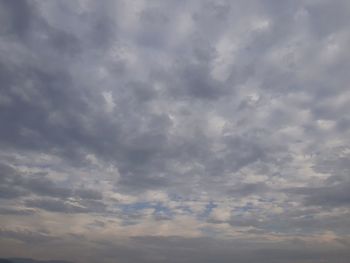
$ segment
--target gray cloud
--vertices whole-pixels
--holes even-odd
[[[34,242],[37,243],[43,243],[51,241],[57,238],[50,236],[50,235],[47,231],[43,231],[39,232],[39,231],[34,232],[26,230],[14,231],[0,229],[0,235],[2,238],[6,238],[18,240],[22,241],[26,243]]]
[[[33,199],[35,200],[30,200],[26,201],[26,206],[34,208],[38,208],[53,212],[72,213],[79,213],[88,212],[89,210],[85,207],[67,203],[60,200],[50,199]]]
[[[349,59],[348,50],[350,35],[348,28],[350,5],[345,0],[327,1],[223,1],[219,0],[191,1],[106,1],[99,3],[88,1],[4,1],[0,2],[0,187],[0,217],[2,256],[17,249],[15,240],[26,242],[57,237],[55,245],[47,244],[45,252],[37,252],[39,241],[24,250],[23,255],[48,258],[72,245],[77,252],[67,252],[66,259],[78,261],[79,247],[91,247],[91,243],[97,244],[96,252],[100,258],[89,258],[90,262],[115,262],[115,257],[122,262],[230,262],[233,258],[238,262],[312,262],[317,261],[332,262],[335,255],[345,262],[349,255],[344,248],[348,242],[350,146],[349,138]],[[265,243],[266,240],[279,240],[283,245]],[[52,227],[52,234],[38,231]],[[128,243],[121,246],[117,237]],[[69,229],[62,229],[63,224],[72,225]]]
[[[345,182],[336,185],[319,187],[309,188],[302,188],[292,189],[291,191],[305,196],[305,205],[317,205],[326,207],[349,206],[350,202],[350,198],[349,189],[350,185],[349,182]]]

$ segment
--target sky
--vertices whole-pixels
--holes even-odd
[[[57,259],[80,263],[212,263],[348,263],[350,256],[350,4],[349,0],[142,0],[128,1],[56,0],[48,1],[0,0],[0,257],[24,257],[38,259]]]

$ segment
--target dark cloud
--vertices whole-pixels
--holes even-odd
[[[46,178],[31,178],[30,180],[26,180],[23,182],[23,186],[32,192],[33,192],[39,195],[49,196],[65,198],[66,197],[71,196],[71,190],[65,187],[60,187],[56,185],[55,184],[55,183]]]
[[[14,231],[2,229],[0,231],[0,236],[3,238],[13,239],[28,243],[34,242],[35,243],[44,243],[52,241],[58,238],[52,236],[46,231],[41,231],[43,232],[38,231],[22,230]]]
[[[30,3],[26,1],[10,1],[4,0],[6,1],[2,1],[1,5],[3,8],[2,25],[1,30],[2,32],[10,35],[14,34],[20,37],[25,37],[26,34],[31,25],[33,18],[33,9]]]
[[[213,0],[197,1],[104,1],[100,3],[88,1],[4,1],[0,2],[0,204],[0,255],[20,251],[25,255],[41,258],[56,258],[57,253],[80,262],[214,262],[333,262],[336,255],[341,263],[350,257],[345,248],[348,244],[350,185],[349,98],[349,4],[345,0],[327,1],[240,1]],[[96,253],[82,251],[96,243]]]
[[[26,203],[27,207],[38,208],[45,210],[53,212],[70,213],[85,213],[89,211],[86,207],[83,207],[76,204],[71,204],[60,200],[52,199],[36,199],[32,200],[27,200]]]
[[[305,196],[305,205],[313,205],[327,207],[332,208],[342,206],[349,206],[350,202],[350,193],[349,195],[350,183],[348,182],[343,182],[340,184],[328,186],[318,187],[309,188],[311,187],[303,188],[298,188],[290,190],[291,191]]]
[[[5,199],[14,199],[20,197],[25,197],[33,194],[42,197],[41,199],[31,199],[25,201],[25,205],[30,208],[38,208],[52,212],[73,213],[104,212],[107,206],[101,201],[103,197],[101,193],[94,189],[78,188],[74,189],[68,186],[64,186],[49,179],[45,173],[32,174],[26,175],[17,171],[13,168],[5,164],[1,164],[1,174],[0,187],[1,191],[0,198]],[[0,209],[0,214],[11,215],[27,215],[35,213],[34,209],[14,209],[10,207],[5,207]],[[76,200],[73,204],[68,200]]]
[[[97,191],[98,190],[86,189],[78,189],[76,190],[75,191],[75,195],[83,199],[96,200],[101,200],[102,198],[102,193]]]
[[[25,216],[26,215],[31,215],[35,213],[35,210],[29,209],[21,209],[5,208],[0,208],[0,214],[5,215],[21,215]]]
[[[10,198],[8,199],[19,197],[26,194],[28,192],[24,189],[17,185],[21,181],[21,177],[16,170],[12,167],[8,165],[1,163],[0,166],[0,197],[3,198]]]
[[[243,184],[234,186],[234,189],[230,189],[229,191],[229,195],[230,194],[238,196],[245,196],[254,194],[259,195],[270,190],[272,190],[264,183],[252,183],[250,184]]]

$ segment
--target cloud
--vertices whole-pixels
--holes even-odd
[[[349,254],[344,250],[349,238],[349,117],[349,60],[348,49],[350,38],[348,27],[350,6],[346,1],[228,1],[224,0],[186,1],[120,1],[97,3],[90,1],[1,1],[0,6],[0,140],[0,199],[1,255],[16,256],[14,251],[23,251],[22,257],[59,258],[81,262],[115,262],[115,258],[122,262],[227,262],[235,258],[237,262],[305,262],[318,261],[333,262],[334,254],[345,262]],[[89,258],[84,250],[95,246],[96,256]],[[29,242],[48,238],[53,242]],[[27,248],[19,242],[30,244]]]
[[[20,230],[14,231],[2,229],[0,231],[0,235],[2,238],[6,238],[18,240],[25,242],[23,243],[28,243],[32,242],[37,243],[43,243],[51,241],[55,239],[55,237],[50,236],[50,234],[45,231],[39,231],[33,232],[29,230]]]
[[[345,182],[340,184],[329,186],[318,187],[310,188],[298,188],[290,190],[299,194],[305,195],[305,205],[317,205],[325,207],[330,207],[347,206],[349,205],[350,197],[348,189],[349,189],[349,182]]]

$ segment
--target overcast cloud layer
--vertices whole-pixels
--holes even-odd
[[[216,262],[255,263],[347,263],[350,257],[350,20],[350,0],[242,0],[228,1],[214,0],[192,1],[80,1],[64,0],[42,1],[0,0],[0,257],[25,257],[68,260],[79,263]]]

